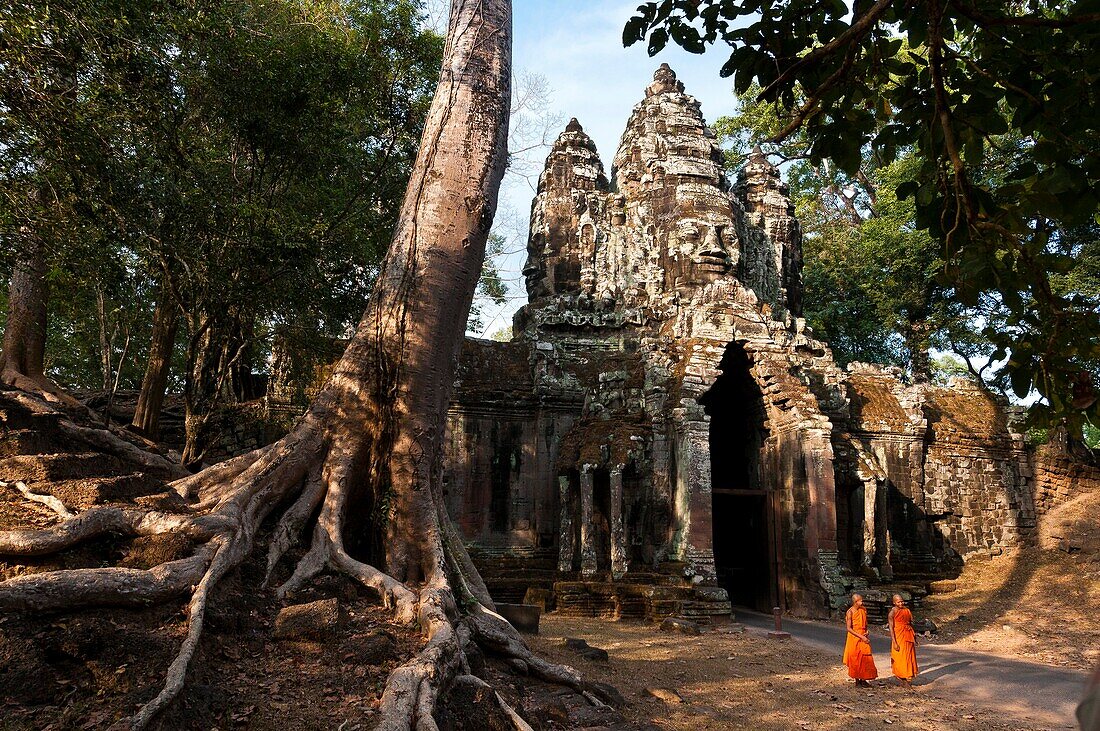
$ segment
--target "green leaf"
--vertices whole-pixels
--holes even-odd
[[[635,16],[630,19],[625,26],[623,32],[623,44],[625,48],[631,46],[635,43],[644,39],[648,25],[644,18]]]
[[[668,39],[668,32],[661,28],[651,31],[647,51],[649,56],[653,56],[660,52],[666,46]]]

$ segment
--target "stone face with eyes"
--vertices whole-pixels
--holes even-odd
[[[725,241],[725,232],[732,227],[732,221],[712,222],[695,219],[682,219],[675,224],[669,235],[668,245],[662,258],[662,265],[665,269],[665,285],[667,290],[674,290],[684,294],[730,274],[733,268],[734,260]]]
[[[686,93],[669,67],[660,67],[643,100],[635,106],[613,161],[613,184],[607,179],[594,144],[576,120],[572,120],[553,145],[540,179],[532,213],[527,262],[522,270],[532,306],[593,307],[604,312],[685,301],[718,280],[750,278],[741,282],[763,300],[781,306],[783,285],[798,288],[798,260],[785,252],[798,249],[793,243],[780,251],[771,239],[782,239],[789,203],[775,169],[753,157],[734,198],[724,174],[725,159],[702,115],[699,102]]]

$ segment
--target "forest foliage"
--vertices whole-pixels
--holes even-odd
[[[892,292],[876,292],[873,276],[882,266],[860,267],[853,299],[833,303],[841,319],[864,326],[849,332],[852,357],[911,358],[915,333],[900,353],[860,353],[858,346],[885,329],[905,341],[904,323],[926,308],[928,343],[957,339],[960,349],[994,362],[988,378],[1006,385],[1018,398],[1039,397],[1031,412],[1036,421],[1065,418],[1076,427],[1100,421],[1097,392],[1100,369],[1100,292],[1095,287],[1100,180],[1100,6],[1093,0],[1007,2],[1000,0],[861,0],[853,4],[810,0],[665,0],[642,3],[625,25],[623,43],[646,42],[652,55],[671,42],[698,54],[717,44],[731,52],[720,73],[732,77],[736,94],[753,100],[733,128],[766,130],[771,152],[783,155],[795,146],[804,171],[830,171],[819,181],[795,181],[827,192],[818,214],[841,197],[861,208],[847,230],[826,227],[811,248],[842,232],[840,256],[873,259],[892,253],[897,266],[885,273]],[[808,286],[833,285],[842,271],[828,265],[809,270]],[[864,194],[889,187],[879,207]],[[939,327],[961,319],[968,334]]]
[[[155,306],[167,305],[180,322],[172,385],[185,391],[189,415],[209,412],[218,402],[255,393],[251,372],[261,369],[273,345],[293,354],[292,367],[308,373],[356,323],[392,231],[437,77],[443,40],[424,26],[420,4],[406,0],[61,0],[14,0],[0,9],[0,232],[6,269],[20,253],[22,238],[30,232],[46,241],[53,291],[47,359],[50,375],[69,388],[135,387],[141,382]]]

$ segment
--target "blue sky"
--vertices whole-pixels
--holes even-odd
[[[699,99],[708,122],[734,111],[735,101],[730,80],[720,78],[718,71],[728,56],[718,47],[698,56],[670,47],[651,59],[641,43],[624,50],[621,39],[623,26],[641,0],[515,0],[513,4],[513,63],[516,74],[531,73],[544,77],[551,92],[551,109],[562,116],[561,127],[571,117],[577,117],[596,144],[607,171],[632,107],[640,100],[658,65],[667,61],[686,86],[686,91]],[[509,175],[502,193],[500,223],[512,235],[511,254],[497,262],[513,293],[505,307],[486,306],[484,319],[489,320],[482,332],[487,335],[510,323],[512,314],[526,299],[520,272],[525,256],[517,229],[525,231],[533,192],[525,180]]]
[[[733,110],[734,102],[730,80],[719,78],[718,71],[727,58],[720,47],[702,55],[693,55],[674,48],[667,48],[655,57],[650,59],[641,43],[624,50],[621,40],[623,27],[639,1],[517,0],[514,4],[514,65],[516,69],[538,73],[546,77],[553,92],[553,105],[567,117],[577,117],[596,143],[605,164],[609,164],[630,111],[661,62],[669,63],[684,83],[688,92],[700,99],[704,115],[711,121]]]

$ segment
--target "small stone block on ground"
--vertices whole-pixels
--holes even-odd
[[[564,643],[567,648],[575,652],[583,658],[589,660],[606,662],[610,659],[607,651],[601,648],[590,646],[584,639],[570,638],[566,638]]]
[[[672,617],[668,617],[661,622],[660,629],[665,632],[678,632],[687,635],[699,635],[701,632],[698,624],[689,620]]]
[[[538,606],[526,604],[497,604],[496,608],[498,613],[508,621],[518,631],[529,634],[538,634],[541,610]]]
[[[339,624],[339,605],[337,599],[326,599],[313,602],[285,607],[278,614],[275,621],[274,638],[281,640],[305,640],[322,641],[329,638],[337,631]]]
[[[651,688],[644,689],[646,693],[655,698],[671,704],[678,704],[683,702],[683,698],[674,690],[663,688]]]
[[[554,610],[555,606],[555,598],[553,590],[543,588],[529,587],[526,592],[523,601],[523,605],[533,605],[539,607],[542,613],[547,613]]]

